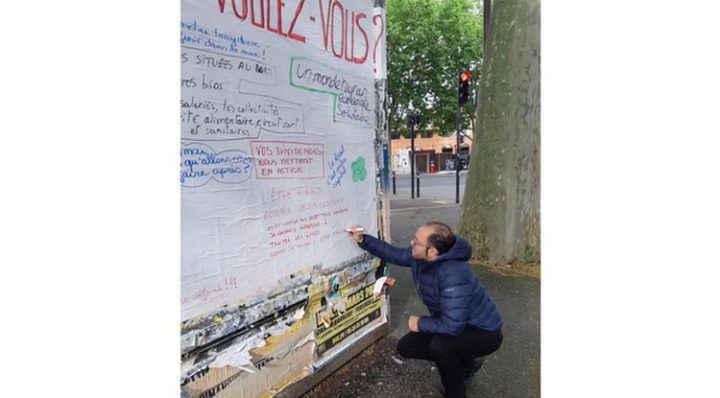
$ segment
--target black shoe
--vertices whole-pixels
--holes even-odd
[[[464,381],[467,385],[469,383],[474,375],[482,366],[484,362],[484,358],[475,358],[473,361],[473,367],[469,368],[463,370]]]

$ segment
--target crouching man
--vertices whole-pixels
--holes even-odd
[[[434,361],[439,371],[446,398],[465,398],[465,385],[482,364],[477,358],[489,355],[499,348],[503,339],[501,330],[502,320],[494,302],[467,263],[471,256],[471,248],[468,242],[461,237],[454,235],[449,225],[438,222],[430,222],[419,226],[409,248],[398,248],[374,237],[364,234],[361,225],[352,225],[347,232],[356,240],[362,249],[393,264],[411,268],[414,282],[422,301],[429,311],[429,316],[410,315],[408,325],[411,331],[399,340],[396,348],[402,357]]]

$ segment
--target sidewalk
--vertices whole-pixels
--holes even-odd
[[[407,319],[411,314],[425,315],[426,311],[415,291],[409,269],[392,266],[390,273],[397,280],[390,292],[390,333],[356,357],[305,395],[302,398],[364,398],[391,397],[395,398],[440,397],[440,376],[432,361],[406,360],[398,355],[395,348],[398,339],[408,332]],[[540,396],[540,281],[529,277],[507,277],[493,273],[479,266],[474,270],[497,304],[503,316],[504,343],[474,378],[467,391],[467,397],[505,397],[532,398]],[[415,199],[391,199],[391,234],[393,243],[399,246],[407,246],[417,227],[422,223],[433,220],[443,221],[455,228],[458,222],[459,205],[447,200]]]

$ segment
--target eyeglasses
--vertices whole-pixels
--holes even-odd
[[[417,238],[412,238],[410,242],[413,246],[417,245],[422,246],[428,248],[432,248],[432,246],[431,245],[423,244],[419,242],[418,242]]]

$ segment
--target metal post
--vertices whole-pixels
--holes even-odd
[[[459,83],[461,70],[459,69],[457,70],[456,79],[458,88],[457,89],[456,101],[457,105],[456,120],[456,157],[455,161],[456,179],[456,203],[459,203],[459,199],[460,169],[459,167],[460,163],[460,122],[460,87]]]
[[[414,115],[410,115],[411,145],[410,159],[411,177],[411,199],[415,198],[414,192],[415,193],[414,179],[415,177],[415,149],[414,145],[415,137],[415,119]]]
[[[394,170],[392,172],[392,191],[393,195],[396,195],[396,174]]]
[[[420,174],[418,172],[417,178],[416,176],[417,190],[417,198],[420,198]]]

